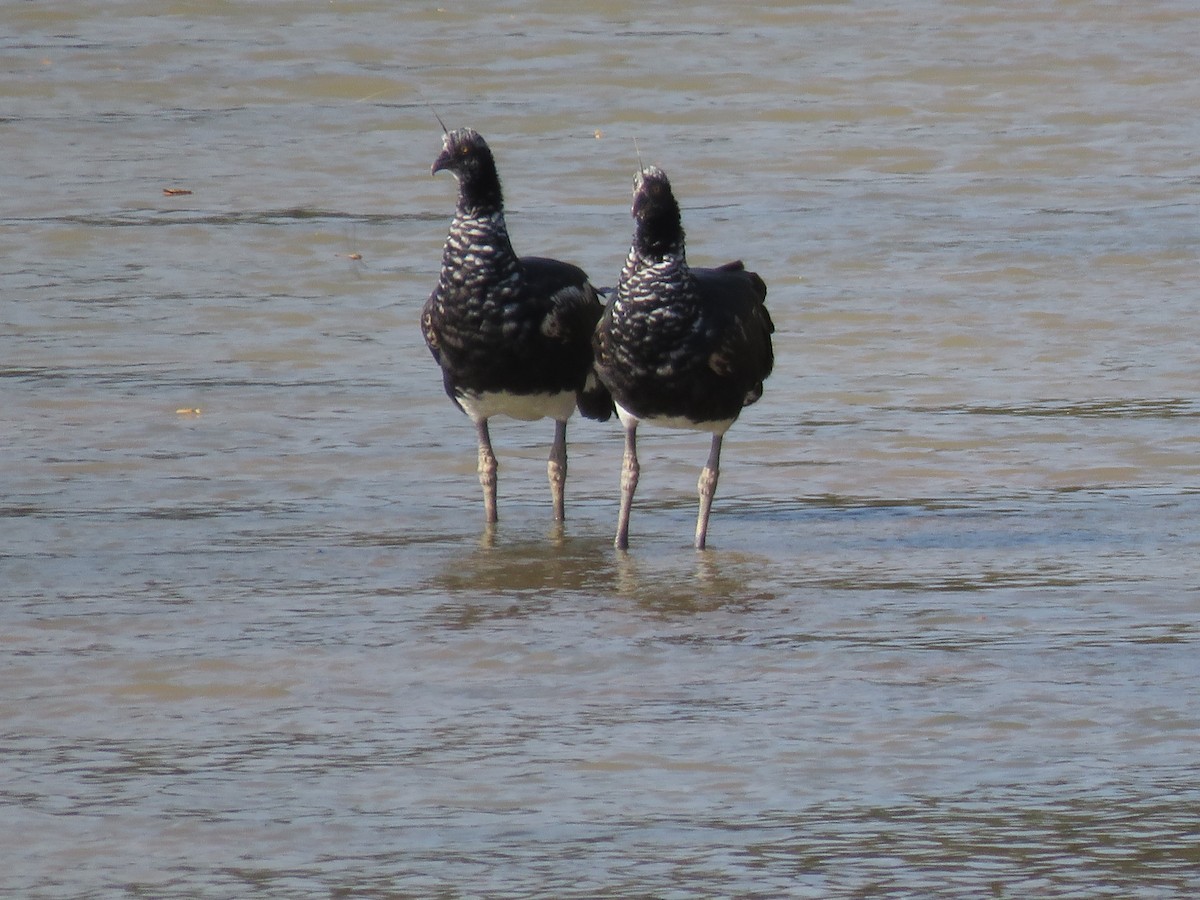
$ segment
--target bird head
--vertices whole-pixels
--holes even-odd
[[[656,166],[641,168],[635,177],[633,193],[632,215],[635,221],[635,243],[642,252],[651,255],[662,255],[683,250],[684,237],[679,206],[673,194],[670,183],[665,173]]]
[[[502,204],[502,195],[498,176],[492,152],[483,137],[473,129],[464,128],[444,133],[442,149],[432,165],[431,175],[446,170],[455,175],[460,184],[460,198],[466,205],[480,207],[493,205],[498,209]]]

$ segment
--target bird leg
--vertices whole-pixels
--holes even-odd
[[[478,442],[478,471],[480,483],[483,489],[486,521],[489,525],[497,522],[497,461],[491,445],[487,419],[481,419],[476,423]]]
[[[637,486],[640,470],[636,452],[636,421],[632,421],[625,427],[625,443],[621,481],[621,498],[619,512],[618,528],[615,540],[615,547],[620,550],[628,550],[628,538],[629,520],[633,497]]]
[[[554,521],[559,522],[565,521],[565,484],[567,471],[566,420],[555,420],[555,435],[547,465],[547,472],[552,495]]]
[[[718,481],[720,452],[723,438],[721,434],[714,434],[708,459],[702,471],[698,482],[699,510],[695,538],[695,548],[701,550],[705,548],[708,525],[711,507]]]

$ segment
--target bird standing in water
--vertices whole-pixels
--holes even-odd
[[[583,270],[555,259],[516,256],[507,233],[501,186],[492,152],[483,138],[471,128],[445,132],[442,150],[432,165],[432,175],[447,169],[458,181],[457,207],[444,247],[439,281],[424,307],[420,325],[427,345],[442,370],[446,394],[474,421],[478,442],[478,472],[484,494],[485,516],[489,526],[497,521],[497,463],[489,435],[488,419],[499,414],[528,421],[549,417],[555,420],[555,433],[547,468],[556,522],[565,518],[566,423],[577,407],[586,416],[605,422],[612,415],[612,398],[594,376],[591,339],[603,306]]]
[[[664,171],[648,166],[636,175],[632,208],[635,225],[633,241],[614,296],[605,311],[595,335],[595,365],[601,381],[610,391],[625,432],[625,442],[616,548],[627,549],[630,511],[640,472],[636,449],[636,431],[640,422],[712,433],[710,454],[698,482],[699,509],[695,538],[696,549],[705,548],[711,506],[717,485],[722,438],[745,406],[757,402],[773,366],[773,324],[765,305],[766,284],[738,260],[714,269],[688,267],[680,210]]]

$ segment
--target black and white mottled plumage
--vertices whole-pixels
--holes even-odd
[[[711,451],[697,486],[701,498],[694,546],[704,549],[711,506],[717,483],[722,438],[744,407],[758,400],[773,366],[772,322],[765,305],[766,284],[739,261],[716,268],[691,268],[687,263],[680,210],[666,175],[656,167],[641,169],[635,180],[632,213],[636,223],[632,245],[613,299],[606,309],[595,336],[595,365],[601,381],[609,388],[625,431],[621,505],[615,544],[627,549],[629,516],[639,472],[636,450],[636,430],[640,421],[712,433]]]
[[[557,424],[548,464],[555,520],[563,520],[566,467],[566,422],[577,407],[587,416],[604,422],[612,413],[612,399],[593,374],[591,339],[603,306],[583,270],[555,259],[516,256],[507,233],[501,187],[492,152],[482,137],[470,128],[445,133],[443,148],[433,164],[432,173],[450,170],[458,180],[457,208],[444,247],[439,282],[424,307],[420,324],[428,347],[441,368],[447,395],[475,422],[479,447],[479,475],[484,491],[486,521],[496,522],[496,461],[489,437],[488,420],[497,414],[530,421],[550,416]]]

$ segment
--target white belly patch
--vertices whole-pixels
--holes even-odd
[[[474,422],[500,415],[524,421],[532,421],[544,418],[563,420],[569,418],[576,408],[576,394],[572,391],[565,392],[521,395],[504,392],[488,392],[459,396],[459,402]]]
[[[644,423],[667,428],[705,432],[723,436],[733,424],[734,419],[727,419],[714,421],[696,422],[685,417],[657,416],[642,418],[635,415],[624,408],[619,404],[615,404],[618,416],[623,425],[628,428],[631,423]]]

